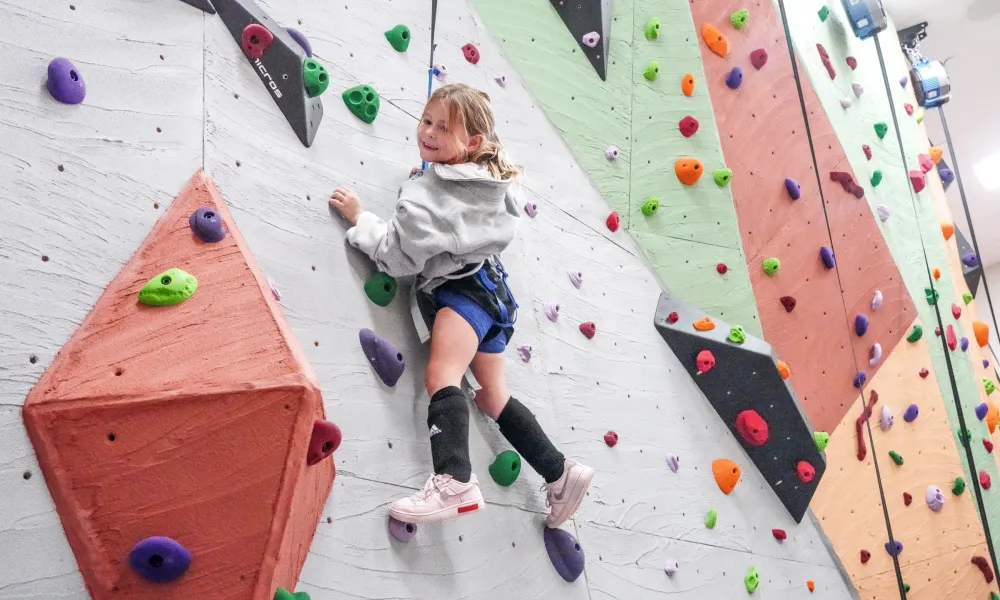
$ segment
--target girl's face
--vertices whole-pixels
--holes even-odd
[[[464,126],[459,126],[453,131],[449,129],[447,118],[447,112],[440,102],[432,102],[425,109],[417,129],[417,141],[421,159],[430,163],[435,162],[449,164],[459,160],[463,147],[470,153],[476,150],[482,142],[482,136],[476,135],[470,137]]]

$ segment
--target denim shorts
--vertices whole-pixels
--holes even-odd
[[[451,308],[471,325],[479,341],[478,352],[495,354],[502,353],[512,338],[516,317],[517,305],[506,283],[504,272],[488,260],[481,268],[463,277],[447,281],[439,286],[430,294],[420,292],[417,299],[421,314],[429,330],[433,330],[433,322],[438,310],[445,307]]]

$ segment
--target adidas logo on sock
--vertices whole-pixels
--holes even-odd
[[[431,428],[429,432],[429,436],[432,437],[437,434],[441,433],[443,431],[439,428],[438,428],[436,424],[432,424]]]

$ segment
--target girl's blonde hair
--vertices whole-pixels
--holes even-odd
[[[512,179],[521,172],[521,168],[509,160],[495,133],[495,119],[488,94],[463,84],[449,84],[437,89],[428,100],[428,105],[439,101],[445,109],[449,132],[453,136],[458,127],[463,127],[470,136],[483,135],[483,143],[473,152],[469,153],[466,148],[462,148],[462,162],[472,162],[486,166],[493,177],[503,180]]]

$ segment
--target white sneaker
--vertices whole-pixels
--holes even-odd
[[[576,512],[583,500],[596,472],[591,468],[568,459],[565,462],[564,473],[560,479],[550,484],[546,483],[541,486],[542,491],[546,491],[546,503],[550,508],[550,513],[546,520],[546,526],[550,528],[558,528],[570,518]]]
[[[451,475],[432,475],[427,481],[424,487],[408,497],[396,501],[391,504],[389,510],[392,517],[405,523],[428,523],[446,520],[467,513],[485,508],[485,503],[476,476],[472,475],[468,483],[462,483],[453,479]]]

